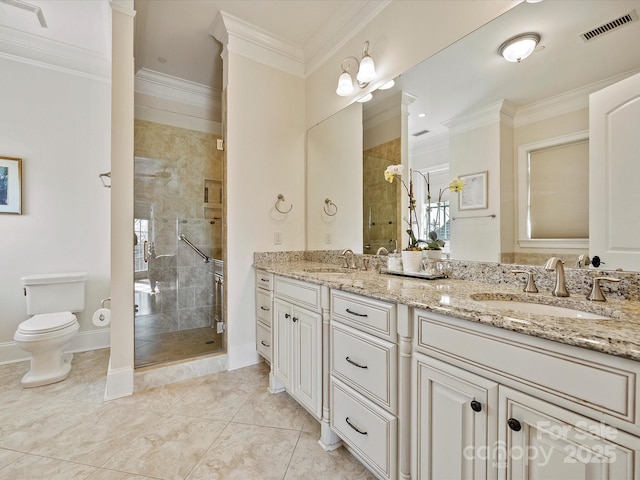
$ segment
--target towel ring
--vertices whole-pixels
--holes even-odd
[[[326,215],[330,216],[334,216],[338,213],[338,208],[336,204],[332,202],[329,198],[326,198],[324,202],[325,202],[325,207],[324,205],[323,209]],[[331,212],[327,209],[331,209],[332,206],[334,210],[333,213],[329,213]]]
[[[292,203],[288,210],[284,211],[279,208],[279,204],[280,202],[284,202],[285,200],[284,196],[282,194],[278,194],[277,199],[275,204],[275,208],[279,213],[286,214],[290,212],[292,210],[293,206]]]

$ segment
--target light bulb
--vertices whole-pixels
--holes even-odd
[[[376,76],[374,61],[369,55],[365,54],[362,58],[360,62],[360,67],[357,74],[357,78],[358,82],[365,84],[375,80]]]
[[[348,72],[343,71],[339,78],[338,85],[336,91],[337,95],[342,96],[347,96],[351,94],[354,90],[353,80]]]

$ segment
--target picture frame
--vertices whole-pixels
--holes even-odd
[[[488,208],[488,171],[465,175],[461,175],[459,178],[465,182],[464,188],[458,192],[459,199],[459,210],[467,210],[484,209]]]
[[[0,214],[22,214],[22,159],[18,158],[0,156]]]

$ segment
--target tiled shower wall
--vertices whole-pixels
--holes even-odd
[[[149,278],[152,287],[156,286],[156,292],[151,299],[150,312],[154,315],[153,322],[159,332],[172,332],[211,325],[213,282],[213,263],[206,263],[182,241],[178,241],[178,235],[183,234],[204,253],[213,258],[222,259],[223,231],[222,208],[206,209],[204,189],[205,179],[223,182],[223,152],[216,150],[216,135],[140,120],[135,120],[135,156],[145,158],[141,169],[136,165],[135,186],[135,218],[150,218],[151,231],[150,236],[153,246],[152,255],[149,262]],[[171,178],[153,176],[155,172],[168,172]]]
[[[384,247],[391,251],[395,248],[395,244],[389,240],[401,238],[402,225],[400,207],[400,195],[405,192],[399,181],[389,184],[384,178],[384,172],[387,166],[401,163],[401,147],[400,138],[393,140],[367,150],[363,154],[363,240],[365,247],[369,244],[369,248],[364,248],[363,252],[375,254],[379,247]]]

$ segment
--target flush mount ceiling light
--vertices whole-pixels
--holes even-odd
[[[511,38],[503,43],[498,50],[501,55],[509,62],[520,62],[532,54],[540,40],[540,35],[536,33],[525,33]]]
[[[364,88],[372,81],[376,79],[376,75],[374,62],[368,52],[369,42],[365,40],[362,57],[359,61],[356,57],[347,57],[342,61],[341,66],[342,72],[339,77],[336,93],[340,96],[347,96],[353,93],[355,89],[354,82],[360,88]],[[357,70],[355,82],[350,72],[352,66],[354,71]]]

